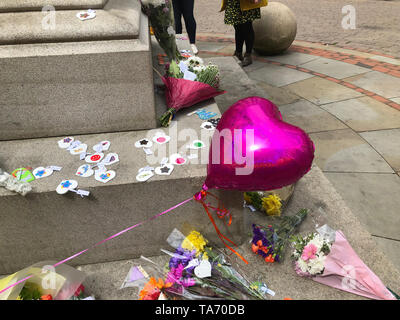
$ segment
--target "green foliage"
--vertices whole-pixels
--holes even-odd
[[[21,291],[19,297],[20,295],[21,300],[40,300],[41,296],[42,296],[40,291],[38,285],[34,284],[35,283],[26,282],[24,286]]]

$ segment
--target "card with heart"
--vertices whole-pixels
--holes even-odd
[[[104,155],[103,153],[97,153],[90,155],[86,156],[85,161],[88,163],[97,163],[101,161],[103,159]]]
[[[82,164],[78,169],[76,173],[77,176],[85,177],[89,177],[93,175],[94,173],[94,171],[89,164]]]
[[[155,168],[155,173],[159,175],[170,175],[172,172],[174,168],[175,167],[171,164],[165,164],[159,167]]]
[[[96,11],[91,9],[86,10],[88,11],[81,11],[76,14],[76,17],[83,21],[95,18],[96,16]]]
[[[101,164],[106,165],[111,165],[117,162],[119,162],[119,157],[117,153],[108,153],[101,162]]]
[[[152,146],[152,142],[150,140],[143,138],[145,139],[143,139],[136,141],[135,146],[137,148],[150,148]]]
[[[191,142],[188,146],[189,149],[197,149],[204,148],[205,146],[204,142],[203,142],[200,140],[195,140]]]
[[[154,176],[154,174],[153,172],[149,170],[147,170],[139,172],[137,176],[136,175],[136,180],[140,181],[141,182],[147,181],[149,179],[153,176]]]
[[[174,165],[176,164],[177,165],[182,165],[186,163],[187,161],[184,157],[179,154],[174,154],[172,155],[171,155],[169,159],[170,159],[170,163]]]
[[[96,171],[95,178],[96,180],[101,182],[106,183],[113,179],[116,175],[116,172],[112,170],[107,170],[109,171],[104,171],[100,172]]]
[[[108,141],[102,141],[99,143],[94,146],[93,145],[93,150],[97,152],[98,153],[103,151],[107,151],[110,147],[110,142]]]
[[[70,150],[70,154],[75,155],[82,154],[80,153],[85,153],[87,150],[87,146],[88,148],[87,144],[79,144],[78,146]]]
[[[35,176],[33,175],[31,171],[26,168],[17,168],[19,169],[15,169],[12,173],[12,177],[13,176],[18,180],[24,182],[30,182],[34,180],[35,180]]]
[[[208,130],[214,130],[215,128],[211,122],[206,121],[202,123],[200,127],[203,129]]]
[[[71,190],[76,189],[78,185],[78,182],[75,180],[62,180],[60,184],[57,186],[56,191],[59,194],[64,194]]]
[[[202,120],[207,120],[216,116],[218,114],[216,113],[207,111],[203,109],[201,109],[195,112],[199,117]]]
[[[58,141],[58,146],[63,149],[65,149],[69,147],[74,140],[74,138],[72,137],[66,137]]]
[[[42,167],[38,167],[33,170],[33,172],[32,172],[36,179],[38,179],[50,176],[53,172],[53,169],[49,168]]]
[[[153,139],[154,142],[161,145],[166,143],[169,142],[170,138],[171,137],[164,134],[158,134],[154,136]]]

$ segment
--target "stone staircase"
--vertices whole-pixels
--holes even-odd
[[[63,40],[61,32],[57,42],[47,42],[48,34],[36,34],[35,43],[24,43],[22,33],[18,44],[0,45],[0,168],[9,173],[19,167],[59,166],[63,169],[48,177],[31,181],[32,191],[25,198],[0,187],[0,274],[8,274],[42,260],[62,260],[128,227],[145,220],[191,197],[200,190],[206,175],[206,164],[196,164],[199,159],[188,160],[187,164],[175,167],[171,175],[155,175],[145,183],[135,180],[139,169],[148,165],[158,167],[159,163],[149,163],[151,157],[135,147],[135,142],[143,138],[151,139],[157,131],[162,130],[172,138],[165,150],[155,144],[151,149],[156,156],[165,151],[167,156],[174,152],[171,147],[174,143],[182,154],[197,153],[199,157],[208,159],[208,147],[194,152],[184,147],[196,136],[208,143],[213,133],[200,128],[202,121],[196,115],[190,116],[186,114],[202,107],[221,115],[214,100],[209,100],[180,112],[168,130],[157,128],[156,120],[166,109],[162,91],[158,90],[161,80],[152,70],[153,66],[163,73],[163,66],[159,65],[157,56],[162,51],[149,35],[147,18],[140,13],[135,1],[115,1],[110,0],[103,9],[98,10],[96,19],[80,22],[101,24],[102,14],[114,2],[120,5],[124,4],[135,10],[140,23],[123,19],[118,27],[138,25],[137,37],[128,29],[126,39],[110,40],[103,38],[71,42],[70,35]],[[201,204],[192,201],[167,214],[149,222],[68,262],[72,265],[130,259],[142,255],[151,256],[158,253],[173,228],[195,228],[203,232],[210,240],[220,241]],[[58,146],[57,141],[69,135],[88,145],[88,152],[103,139],[112,142],[109,151],[119,154],[119,162],[106,168],[116,172],[116,178],[104,184],[91,177],[86,178],[75,176],[76,171],[85,161]],[[239,245],[243,240],[243,200],[241,191],[215,191],[232,214],[234,223],[228,228],[220,218],[216,222],[222,232]],[[56,188],[63,179],[73,179],[79,182],[78,189],[90,191],[90,196],[83,198],[71,192],[61,196],[55,192]],[[61,14],[76,22],[75,11],[62,10]],[[6,24],[9,13],[3,6],[0,21]],[[184,129],[190,129],[191,138],[182,134]],[[36,11],[17,13],[32,17]],[[85,1],[91,5],[102,1]],[[115,31],[114,26],[108,25],[108,30]]]

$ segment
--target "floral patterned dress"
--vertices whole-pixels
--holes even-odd
[[[241,24],[261,18],[261,13],[259,8],[243,11],[241,11],[240,4],[240,0],[227,0],[225,11],[225,15],[224,22],[225,24],[234,25]]]

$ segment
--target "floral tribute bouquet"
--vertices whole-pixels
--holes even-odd
[[[205,65],[202,59],[196,56],[192,56],[186,60],[180,61],[179,64],[173,60],[167,67],[166,76],[160,76],[166,87],[165,94],[167,107],[167,111],[161,116],[160,121],[162,126],[167,127],[177,111],[185,107],[189,107],[197,103],[214,97],[226,92],[219,90],[219,82],[220,76],[218,66],[211,64]]]
[[[303,209],[293,216],[286,216],[281,219],[279,224],[273,225],[269,225],[265,227],[259,225],[253,224],[252,229],[253,227],[252,251],[262,257],[267,263],[280,262],[283,260],[285,247],[293,234],[297,226],[304,220],[308,213],[307,209]]]
[[[252,207],[256,210],[264,212],[270,216],[281,216],[282,200],[277,194],[267,194],[264,192],[259,191],[259,192],[255,191],[253,192],[245,192],[244,195],[245,204],[250,207]]]
[[[143,12],[147,15],[150,21],[152,28],[153,33],[157,40],[159,44],[166,54],[170,62],[176,59],[181,59],[179,51],[176,44],[175,33],[173,25],[172,13],[170,0],[140,0],[142,7]]]
[[[0,300],[80,300],[85,298],[84,289],[82,283],[85,277],[84,273],[64,264],[57,266],[53,272],[51,268],[55,262],[53,261],[47,261],[35,264],[4,278],[0,279],[0,291],[17,282],[22,281],[18,284],[0,294]],[[22,280],[32,275],[34,275],[25,281]]]
[[[329,226],[325,225],[314,232],[305,236],[293,236],[291,240],[293,245],[294,251],[292,255],[294,262],[294,267],[297,274],[306,277],[311,277],[314,281],[345,291],[373,299],[386,300],[396,300],[395,296],[367,266],[358,256],[340,230],[336,231],[332,229]]]
[[[212,300],[229,299],[265,299],[264,293],[269,291],[264,283],[257,282],[250,284],[228,261],[228,257],[221,251],[210,246],[209,242],[198,231],[193,231],[186,237],[175,228],[168,239],[168,243],[175,248],[175,252],[160,250],[172,257],[163,267],[147,258],[141,257],[150,264],[132,267],[122,287],[134,286],[139,288],[139,300],[163,300],[167,299],[180,300],[197,300],[208,299]]]
[[[263,293],[259,291],[258,286],[253,285],[240,274],[228,261],[228,257],[221,251],[210,246],[209,242],[198,231],[191,231],[187,237],[175,229],[168,239],[169,244],[176,248],[175,253],[169,254],[172,256],[167,267],[166,283],[173,283],[166,291],[167,296],[174,299],[228,299],[236,300],[265,299]]]

